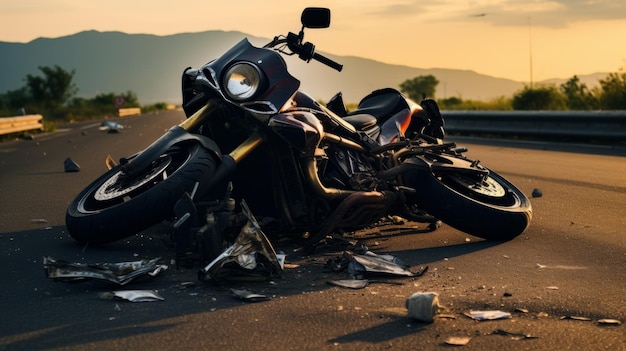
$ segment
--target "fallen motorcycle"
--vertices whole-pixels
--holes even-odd
[[[164,220],[171,220],[176,228],[186,225],[193,231],[192,242],[201,232],[205,247],[213,258],[220,253],[229,234],[225,227],[237,222],[236,205],[244,200],[252,213],[263,220],[263,230],[270,235],[290,235],[301,239],[308,245],[314,245],[338,232],[362,229],[394,216],[436,227],[439,220],[463,232],[490,240],[509,240],[521,234],[533,218],[530,201],[517,187],[479,162],[465,157],[466,149],[445,141],[444,121],[435,100],[425,99],[418,104],[394,89],[378,89],[362,99],[355,111],[347,111],[340,92],[324,105],[298,89],[301,82],[291,75],[281,54],[294,55],[307,62],[314,60],[341,72],[342,65],[316,52],[314,44],[304,41],[304,29],[309,28],[327,28],[330,24],[330,10],[323,8],[306,8],[301,15],[302,30],[277,37],[263,47],[255,47],[245,38],[216,59],[197,69],[188,68],[182,74],[182,100],[187,119],[173,127],[145,150],[116,162],[110,160],[111,169],[80,192],[67,209],[66,222],[71,237],[84,244],[104,244],[130,236]]]

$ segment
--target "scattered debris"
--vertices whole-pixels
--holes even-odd
[[[247,290],[245,290],[231,289],[232,293],[237,297],[245,301],[250,302],[257,302],[269,300],[268,299],[266,295],[253,293]]]
[[[621,323],[621,321],[616,319],[601,319],[597,321],[599,325],[610,326],[619,326]]]
[[[532,191],[531,197],[532,196],[534,198],[542,197],[542,195],[543,195],[541,190],[536,188]]]
[[[161,257],[155,259],[115,263],[99,263],[95,264],[73,263],[50,257],[43,257],[43,263],[44,269],[47,277],[57,281],[73,281],[91,279],[99,279],[109,281],[120,285],[124,285],[136,278],[143,275],[155,276],[162,271],[166,270],[169,266],[157,264]]]
[[[438,293],[434,292],[418,292],[411,295],[406,301],[406,307],[408,310],[408,317],[425,322],[432,323],[440,307],[438,296]]]
[[[108,132],[109,133],[117,133],[122,129],[124,129],[124,126],[116,122],[110,121],[104,121],[102,122],[101,123],[101,127],[100,125],[99,130]]]
[[[69,173],[72,172],[79,172],[80,170],[80,166],[70,158],[68,157],[64,162],[64,168],[65,172]]]
[[[133,302],[144,302],[161,301],[165,299],[155,290],[120,290],[122,291],[103,292],[98,295],[102,299],[112,299],[117,298],[127,300]]]
[[[245,201],[241,202],[243,212],[248,219],[247,224],[242,228],[233,245],[228,248],[200,271],[200,279],[231,280],[267,280],[274,276],[282,273],[283,268],[277,255],[274,249],[264,233],[262,231],[259,224],[251,213]]]
[[[496,329],[490,334],[494,335],[498,335],[509,336],[516,340],[525,339],[531,339],[540,338],[537,336],[535,336],[528,334],[514,332],[510,332],[502,329]]]
[[[489,320],[506,319],[511,318],[511,313],[505,312],[498,310],[491,310],[487,311],[470,311],[463,314],[475,320],[483,321],[484,320]]]
[[[49,222],[45,219],[39,218],[35,218],[37,219],[31,219],[31,223],[36,224],[44,224]]]
[[[447,345],[458,346],[463,346],[467,345],[470,341],[472,337],[464,336],[451,336],[446,339],[445,342]]]

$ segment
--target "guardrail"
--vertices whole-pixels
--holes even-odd
[[[491,134],[548,137],[600,139],[607,140],[617,140],[626,141],[626,111],[493,111],[467,111],[445,110],[441,112],[445,121],[445,128],[447,132],[461,134]]]
[[[43,130],[44,128],[43,124],[41,123],[43,119],[42,115],[36,114],[38,115],[29,115],[10,117],[0,117],[0,135],[21,132],[31,130]]]
[[[119,117],[123,117],[137,115],[141,115],[141,108],[122,108],[118,109],[118,115]]]

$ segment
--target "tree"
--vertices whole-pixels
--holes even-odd
[[[610,73],[606,78],[599,81],[601,86],[600,101],[600,107],[604,109],[613,110],[621,110],[626,109],[626,72],[625,73],[622,68],[619,73]]]
[[[598,101],[592,93],[587,87],[586,84],[580,82],[580,79],[575,75],[565,83],[560,85],[560,91],[565,95],[567,107],[572,110],[587,110],[596,109],[598,106]]]
[[[512,102],[512,106],[514,110],[563,110],[566,106],[566,100],[564,95],[557,89],[555,85],[540,85],[533,87],[526,86],[521,90],[514,94]]]
[[[45,66],[38,66],[39,70],[44,74],[45,77],[35,76],[28,74],[26,77],[27,88],[33,100],[42,105],[57,108],[63,105],[67,102],[77,93],[78,89],[72,81],[75,71],[68,72],[56,64],[53,68]]]
[[[427,75],[423,76],[418,76],[414,78],[403,81],[399,86],[401,91],[406,94],[410,98],[415,101],[419,102],[426,97],[435,98],[435,93],[436,87],[439,82],[433,75]]]

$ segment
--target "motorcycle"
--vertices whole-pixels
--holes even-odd
[[[216,257],[229,234],[225,227],[236,222],[235,210],[238,202],[244,201],[255,216],[266,219],[264,229],[271,235],[292,235],[312,247],[339,232],[362,229],[394,216],[429,225],[434,230],[441,221],[461,231],[484,239],[503,241],[516,237],[528,227],[532,217],[531,203],[522,191],[497,173],[462,154],[468,150],[445,140],[444,121],[435,100],[425,98],[418,104],[394,89],[387,88],[375,91],[362,99],[355,111],[348,111],[339,92],[325,105],[298,89],[301,82],[291,75],[281,54],[294,55],[308,63],[312,59],[341,72],[342,65],[316,52],[314,44],[304,41],[304,30],[327,28],[330,24],[330,10],[325,8],[305,8],[301,16],[302,29],[297,33],[277,36],[264,47],[255,47],[245,38],[223,54],[198,69],[186,68],[182,75],[182,106],[187,118],[173,127],[143,151],[117,162],[109,160],[110,170],[82,190],[66,210],[66,225],[72,237],[83,244],[106,244],[135,234],[163,220],[172,220],[176,229],[192,216],[195,233],[202,233],[209,256]]]

